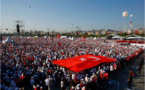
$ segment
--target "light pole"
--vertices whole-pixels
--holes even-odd
[[[47,35],[49,35],[49,31],[50,29],[48,27],[47,31],[48,29]]]
[[[117,28],[115,34],[116,36],[117,33]]]
[[[132,14],[130,15],[131,21],[129,22],[130,24],[130,30],[133,31],[133,27],[132,20],[133,15]]]
[[[1,40],[2,42],[2,30],[3,28],[1,26],[1,38],[0,36]]]
[[[72,33],[73,31],[73,23],[72,25]]]

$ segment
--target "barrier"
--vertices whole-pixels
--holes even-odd
[[[113,81],[115,80],[108,79],[108,84],[113,86],[116,90],[120,90],[124,89],[128,87],[126,84],[120,83],[117,81]]]

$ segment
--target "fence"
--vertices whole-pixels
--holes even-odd
[[[128,86],[126,84],[120,83],[117,81],[113,81],[115,80],[108,79],[108,83],[110,87],[111,86],[116,90],[122,90],[127,89]]]

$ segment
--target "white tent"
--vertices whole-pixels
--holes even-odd
[[[32,37],[29,36],[25,38],[27,38],[27,39]]]
[[[119,36],[115,36],[111,38],[114,39],[118,39],[122,40],[124,38]]]
[[[125,39],[132,40],[143,39],[145,38],[137,35],[129,35],[125,37],[127,38]]]
[[[128,37],[125,39],[144,39],[144,37]]]
[[[74,37],[70,38],[72,37],[67,38],[70,40],[74,40]]]
[[[100,39],[107,39],[105,37],[101,37]]]
[[[37,39],[38,37],[39,36],[34,36],[33,39]]]
[[[5,41],[6,43],[11,42],[13,42],[13,40],[12,40],[8,37]]]
[[[59,38],[67,38],[67,36],[62,36]]]
[[[44,39],[47,39],[47,36],[44,36]]]
[[[98,38],[95,37],[92,39],[96,40]]]

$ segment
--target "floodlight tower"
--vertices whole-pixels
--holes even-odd
[[[15,27],[14,31],[15,29],[17,33],[20,34],[20,31],[25,29],[24,21],[23,21],[18,20],[14,22],[16,24],[14,25]]]

